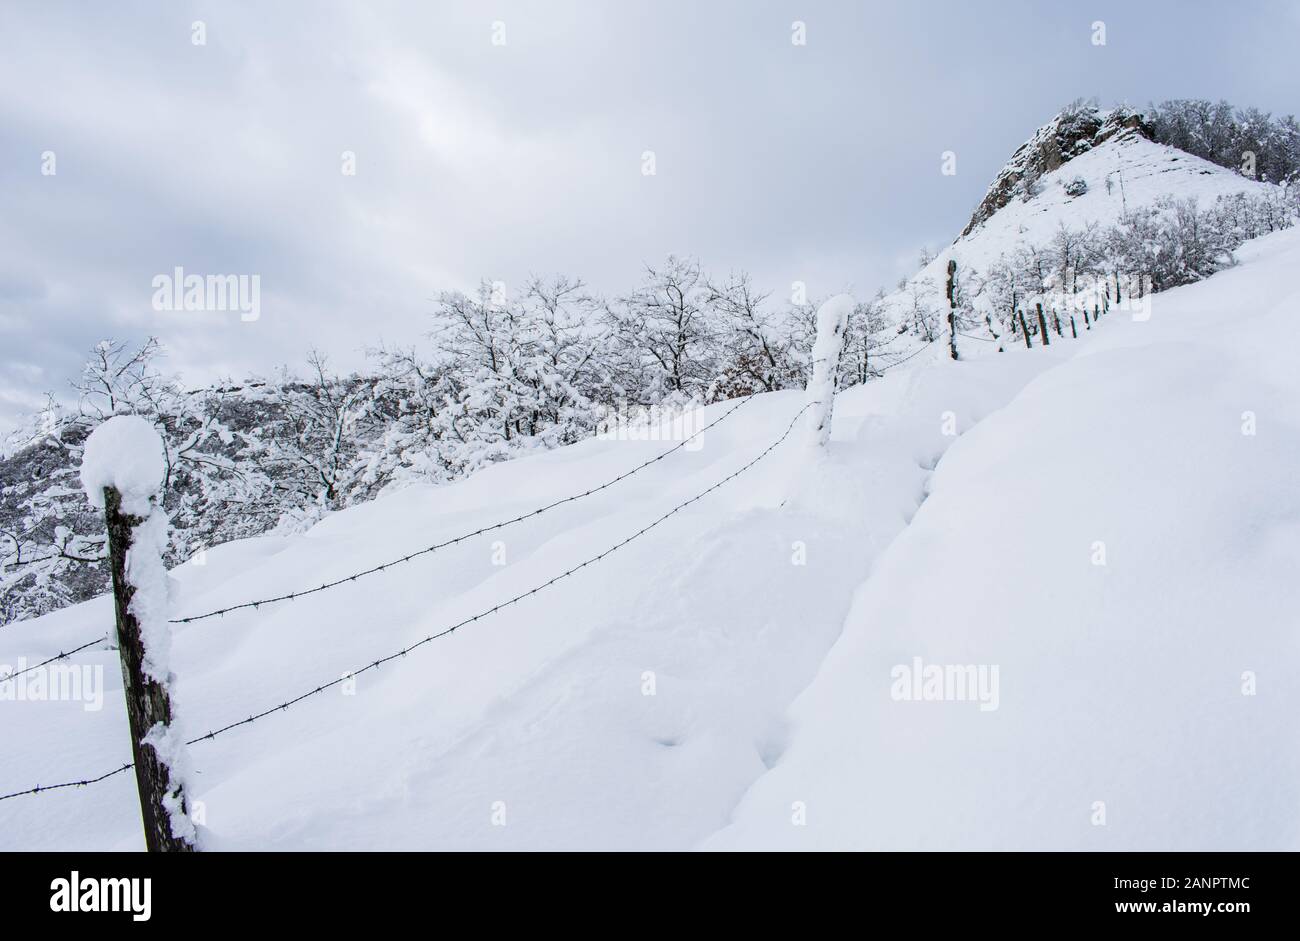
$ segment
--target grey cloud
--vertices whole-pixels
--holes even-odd
[[[1096,95],[1104,102],[1208,95],[1285,112],[1300,98],[1300,77],[1290,64],[1300,22],[1288,4],[1092,3],[1072,10],[1036,3],[593,3],[299,3],[9,5],[0,24],[0,331],[4,359],[39,367],[0,374],[0,423],[9,426],[45,388],[65,389],[86,348],[102,337],[158,335],[170,351],[169,364],[194,382],[298,362],[314,344],[344,367],[359,365],[367,345],[418,339],[437,290],[469,287],[485,276],[518,283],[530,272],[569,271],[608,293],[628,288],[644,263],[673,252],[695,254],[717,271],[745,267],[768,289],[806,280],[814,292],[852,288],[865,294],[905,273],[922,244],[939,245],[954,236],[1011,150],[1070,98]],[[154,312],[149,304],[151,278],[180,264],[189,272],[261,274],[263,317],[250,325],[233,315]],[[958,176],[939,175],[944,150],[958,153]],[[1108,46],[1091,46],[1090,23],[1107,22]],[[808,46],[789,43],[793,20],[807,22]],[[657,176],[640,175],[642,151],[656,151]],[[342,151],[357,153],[357,176],[340,174]],[[193,20],[206,23],[207,46],[189,43]],[[40,175],[45,150],[57,154],[57,176]],[[489,42],[496,19],[506,22],[506,47]]]

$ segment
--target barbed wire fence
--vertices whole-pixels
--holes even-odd
[[[751,395],[740,399],[720,416],[660,454],[593,488],[555,501],[528,512],[428,546],[389,561],[302,591],[240,603],[198,615],[168,620],[173,624],[185,624],[220,616],[237,610],[253,609],[314,594],[358,580],[487,533],[497,531],[514,524],[534,518],[554,509],[606,490],[672,455],[706,432],[718,426],[755,397]],[[0,675],[0,682],[10,681],[109,640],[107,634],[101,636],[21,670]]]
[[[607,489],[668,457],[687,445],[690,441],[722,423],[736,411],[754,399],[754,394],[743,398],[716,419],[657,456],[596,487],[552,502],[536,509],[420,549],[389,561],[308,589],[236,604],[197,615],[168,620],[174,624],[185,624],[221,616],[239,610],[258,609],[262,606],[287,601],[314,594],[355,581],[471,539],[541,515],[560,506],[572,503]],[[103,635],[20,670],[0,675],[0,682],[7,682],[111,640],[108,635]],[[898,360],[879,368],[881,374],[904,363],[931,348],[934,343],[927,343]]]
[[[169,620],[169,623],[189,623],[223,615],[232,612],[295,599],[330,589],[385,570],[470,539],[541,515],[560,506],[572,503],[610,488],[671,455],[708,430],[722,423],[736,411],[753,400],[754,395],[742,399],[708,425],[679,442],[675,446],[598,486],[556,501],[515,517],[484,527],[420,549],[406,555],[315,587],[274,597],[237,604],[198,615]]]
[[[642,528],[596,555],[533,587],[491,607],[428,635],[424,638],[286,700],[244,718],[214,729],[187,741],[185,745],[196,745],[289,708],[305,700],[388,663],[403,657],[422,647],[538,593],[596,563],[653,530],[683,510],[745,473],[765,458],[789,437],[801,417],[811,408],[822,403],[815,401],[803,404],[782,434],[744,465],[688,499],[678,504]],[[90,786],[132,769],[135,763],[127,763],[100,775],[49,785],[41,785],[1,795],[0,801],[57,790]],[[645,466],[668,455],[670,451],[616,479],[623,479]],[[704,430],[715,425],[750,399],[745,399]],[[48,663],[76,652],[72,650],[44,663]],[[78,649],[102,642],[102,637]],[[597,491],[593,490],[569,499],[576,499]]]

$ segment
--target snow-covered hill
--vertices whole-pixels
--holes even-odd
[[[1148,139],[1133,131],[1124,131],[1039,178],[1037,192],[1028,198],[1013,198],[993,216],[962,236],[935,261],[928,273],[939,277],[948,257],[955,257],[962,266],[985,269],[1018,243],[1047,245],[1063,222],[1078,229],[1089,223],[1104,225],[1116,223],[1124,212],[1152,205],[1160,196],[1175,195],[1180,199],[1193,198],[1208,206],[1218,197],[1241,193],[1265,193],[1277,187],[1248,179],[1241,174]],[[1072,196],[1068,188],[1077,180],[1085,181],[1086,191]]]
[[[830,461],[808,466],[805,442],[792,436],[765,461],[624,549],[547,590],[358,679],[354,696],[334,690],[192,749],[211,842],[217,847],[944,847],[1296,847],[1300,749],[1293,734],[1300,649],[1290,616],[1300,599],[1292,572],[1300,543],[1300,503],[1291,476],[1300,452],[1296,373],[1277,338],[1299,314],[1300,232],[1252,243],[1236,269],[1160,297],[1150,322],[1109,318],[1084,341],[967,362],[921,361],[838,397]],[[796,393],[755,399],[703,439],[600,495],[326,593],[179,628],[174,651],[181,719],[196,734],[274,704],[573,567],[744,464],[780,435],[800,406]],[[602,482],[667,447],[665,443],[595,441],[504,464],[444,488],[414,488],[332,516],[301,539],[235,542],[177,570],[180,614],[310,586]],[[0,703],[6,754],[0,791],[98,775],[129,755],[115,653],[77,657],[104,667],[104,709],[49,702]],[[139,848],[141,841],[132,777],[121,774],[97,785],[0,802],[5,848]],[[895,701],[891,670],[914,661],[999,666],[999,703]],[[0,639],[0,663],[47,656],[112,623],[105,598],[8,629]],[[1095,801],[1106,802],[1106,826],[1092,825]],[[805,805],[806,826],[791,824],[795,801]]]
[[[1062,221],[1077,228],[1091,222],[1107,225],[1117,222],[1123,212],[1150,205],[1160,196],[1172,194],[1181,199],[1191,197],[1208,205],[1218,197],[1241,193],[1264,193],[1276,187],[1248,179],[1242,175],[1166,145],[1155,143],[1132,131],[1123,132],[1044,175],[1039,181],[1040,191],[1028,199],[1016,198],[955,243],[951,255],[968,266],[985,267],[1018,241],[1040,244],[1049,242]],[[1077,196],[1066,189],[1076,180],[1083,180],[1088,189]]]
[[[487,616],[345,683],[192,747],[197,799],[210,848],[1300,848],[1300,744],[1292,732],[1300,701],[1295,560],[1300,549],[1300,422],[1292,407],[1300,387],[1285,338],[1299,313],[1300,229],[1249,242],[1234,269],[1154,297],[1147,321],[1114,311],[1078,340],[951,362],[936,346],[836,398],[830,453],[817,459],[801,427],[748,470],[710,491],[780,440],[804,404],[796,391],[707,406],[696,426],[721,419],[701,440],[592,495],[323,592],[177,626],[172,654],[179,720],[191,738],[261,712],[484,611]],[[445,486],[416,485],[329,516],[302,537],[247,539],[218,547],[174,570],[177,617],[315,587],[595,487],[674,447],[672,442],[598,439],[493,466]],[[938,280],[951,252],[965,269],[989,264],[1018,240],[1048,240],[1062,222],[1111,221],[1128,205],[1169,193],[1206,199],[1258,185],[1133,134],[1118,133],[1042,176],[1037,196],[1009,201],[932,263]],[[100,776],[130,759],[116,652],[93,650],[73,657],[103,701],[0,701],[0,793]],[[0,847],[7,849],[141,849],[134,779],[127,772],[92,785],[0,800]],[[111,629],[111,602],[100,598],[0,630],[0,667],[34,663]],[[971,667],[983,681],[957,701],[927,701],[924,667]],[[597,562],[578,568],[705,490],[709,493]],[[514,605],[496,605],[572,572]],[[1086,194],[1064,194],[1075,176],[1087,181]]]

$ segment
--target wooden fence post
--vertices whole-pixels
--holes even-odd
[[[1023,309],[1021,309],[1018,313],[1020,324],[1021,332],[1023,335],[1027,348],[1032,348],[1031,338],[1025,320]]]
[[[147,851],[152,852],[192,852],[196,847],[173,834],[170,814],[163,801],[169,794],[170,774],[154,747],[143,740],[156,725],[171,726],[172,710],[167,688],[144,671],[145,647],[139,622],[130,607],[136,590],[127,577],[127,555],[131,548],[133,531],[146,520],[122,512],[122,497],[116,487],[104,487],[104,501],[118,640],[135,770]],[[183,789],[177,788],[182,812],[188,814],[188,801]]]
[[[1046,321],[1041,303],[1037,303],[1036,306],[1041,336],[1041,342],[1043,346],[1050,346],[1050,340]]]

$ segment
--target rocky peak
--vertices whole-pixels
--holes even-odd
[[[1015,152],[991,185],[962,234],[966,235],[1017,196],[1032,196],[1032,186],[1039,177],[1058,168],[1068,161],[1118,135],[1130,133],[1152,138],[1152,130],[1139,113],[1123,107],[1103,111],[1094,106],[1069,106],[1041,128]]]

